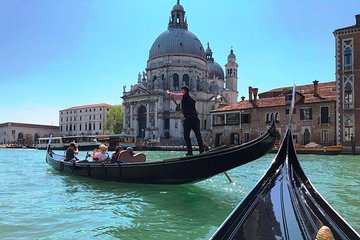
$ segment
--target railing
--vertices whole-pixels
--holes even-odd
[[[343,68],[344,71],[352,71],[353,69],[353,65],[351,64],[347,65],[344,65]]]

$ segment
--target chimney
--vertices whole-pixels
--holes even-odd
[[[252,101],[252,88],[253,87],[249,86],[249,101]]]
[[[356,15],[355,14],[356,21],[356,25],[359,26],[360,24],[360,14]]]
[[[319,96],[318,89],[318,83],[319,81],[318,80],[314,80],[313,82],[314,88],[314,94],[312,95],[316,96]]]
[[[254,101],[257,100],[258,90],[258,88],[253,88],[252,91],[253,89]]]
[[[243,95],[241,98],[241,101],[244,101],[245,99],[245,97]]]

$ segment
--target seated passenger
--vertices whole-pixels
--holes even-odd
[[[117,146],[119,147],[116,147],[115,152],[112,154],[111,159],[111,163],[116,163],[119,155],[120,153],[123,149],[121,146]]]
[[[76,149],[77,149],[75,143],[71,142],[73,143],[70,143],[69,148],[67,149],[64,161],[78,160],[78,158],[74,157],[76,156],[74,155],[78,153]]]
[[[93,154],[93,156],[92,157],[95,162],[102,162],[109,158],[108,153],[107,155],[107,151],[108,147],[106,145],[102,144],[99,147],[99,149],[94,149]]]
[[[117,161],[120,162],[128,163],[139,162],[144,162],[146,161],[146,157],[144,154],[140,153],[134,153],[133,148],[131,147],[127,147],[127,149],[120,152]]]

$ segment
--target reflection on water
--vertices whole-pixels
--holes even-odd
[[[222,173],[201,183],[175,186],[128,184],[109,182],[65,175],[50,168],[45,161],[45,151],[31,150],[33,151],[0,149],[0,160],[2,164],[0,170],[0,177],[2,184],[0,191],[0,239],[14,238],[47,239],[208,239],[211,235],[233,209],[253,187],[269,166],[274,155],[268,155],[254,162],[237,168],[228,172],[235,183],[230,184]],[[350,156],[321,157],[308,155],[299,157],[305,172],[317,189],[326,199],[355,229],[360,230],[360,220],[357,213],[360,209],[358,197],[360,193],[359,160]],[[153,160],[181,156],[184,152],[148,152],[149,159]]]

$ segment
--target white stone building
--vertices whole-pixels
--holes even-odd
[[[107,113],[112,106],[105,103],[97,104],[78,106],[72,107],[65,109],[59,111],[60,134],[63,136],[88,135],[95,135],[108,134],[104,131],[104,127]]]
[[[0,144],[19,144],[24,145],[29,147],[33,147],[39,137],[49,137],[50,135],[57,136],[59,135],[59,126],[43,125],[36,124],[20,123],[8,122],[0,124]]]
[[[178,92],[183,85],[190,87],[190,93],[197,101],[196,106],[199,116],[202,135],[206,141],[210,136],[210,110],[215,109],[219,103],[229,103],[236,102],[238,97],[237,86],[237,70],[236,57],[231,49],[226,66],[226,78],[221,66],[214,61],[212,50],[208,44],[206,51],[200,41],[192,32],[188,31],[188,26],[183,6],[177,1],[171,12],[167,30],[161,34],[154,42],[149,52],[146,70],[141,76],[139,72],[137,83],[126,92],[126,85],[123,92],[124,122],[124,132],[134,134],[145,139],[171,139],[180,143],[183,137],[182,114],[171,99],[166,94],[167,90]]]

